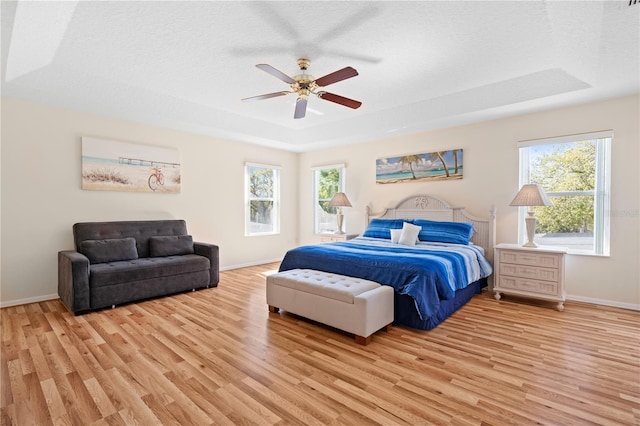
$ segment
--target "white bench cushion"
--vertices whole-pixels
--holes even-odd
[[[346,303],[353,304],[355,296],[374,289],[380,287],[380,284],[372,281],[314,270],[304,269],[295,269],[287,271],[281,272],[270,277],[273,284],[312,294]]]

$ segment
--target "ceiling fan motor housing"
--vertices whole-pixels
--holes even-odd
[[[299,98],[305,99],[319,87],[315,83],[315,77],[309,74],[304,73],[308,68],[310,64],[310,60],[304,58],[300,58],[297,62],[300,69],[303,73],[293,76],[295,83],[291,84],[290,86],[295,93],[297,93]]]

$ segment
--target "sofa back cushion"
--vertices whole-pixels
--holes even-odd
[[[89,222],[77,223],[73,225],[73,230],[75,246],[76,250],[79,251],[80,245],[84,240],[96,240],[129,238],[134,238],[138,255],[138,257],[143,258],[149,257],[149,238],[156,236],[171,236],[188,235],[186,224],[185,220],[150,220],[148,221],[125,221],[103,222]]]
[[[133,260],[138,258],[138,253],[136,247],[136,241],[132,238],[121,238],[119,239],[86,240],[81,242],[78,251],[87,257],[91,264],[105,263],[109,262],[129,260]]]
[[[184,255],[194,253],[194,249],[192,237],[191,235],[184,235],[182,236],[159,236],[151,237],[149,241],[150,257],[160,257]]]

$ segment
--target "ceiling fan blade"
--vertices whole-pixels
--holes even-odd
[[[359,108],[362,104],[362,102],[351,99],[338,95],[331,93],[325,92],[321,92],[317,95],[322,99],[336,103],[350,108],[355,109]]]
[[[346,67],[342,69],[329,74],[319,78],[315,81],[318,86],[322,87],[344,80],[358,75],[358,72],[354,68],[350,67]]]
[[[242,101],[245,102],[259,100],[282,96],[286,95],[293,92],[282,91],[281,92],[277,92],[266,94],[261,95],[247,98],[243,98]]]
[[[295,83],[295,80],[287,75],[276,69],[270,65],[266,64],[257,64],[256,67],[264,71],[285,82],[286,83],[291,84]]]
[[[297,119],[304,118],[306,114],[307,104],[308,100],[305,98],[299,98],[296,102],[296,106],[294,115],[294,119]]]

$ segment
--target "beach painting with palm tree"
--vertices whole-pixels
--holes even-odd
[[[383,184],[394,183],[436,181],[441,180],[463,179],[463,149],[452,150],[385,158],[376,159],[376,183]]]

